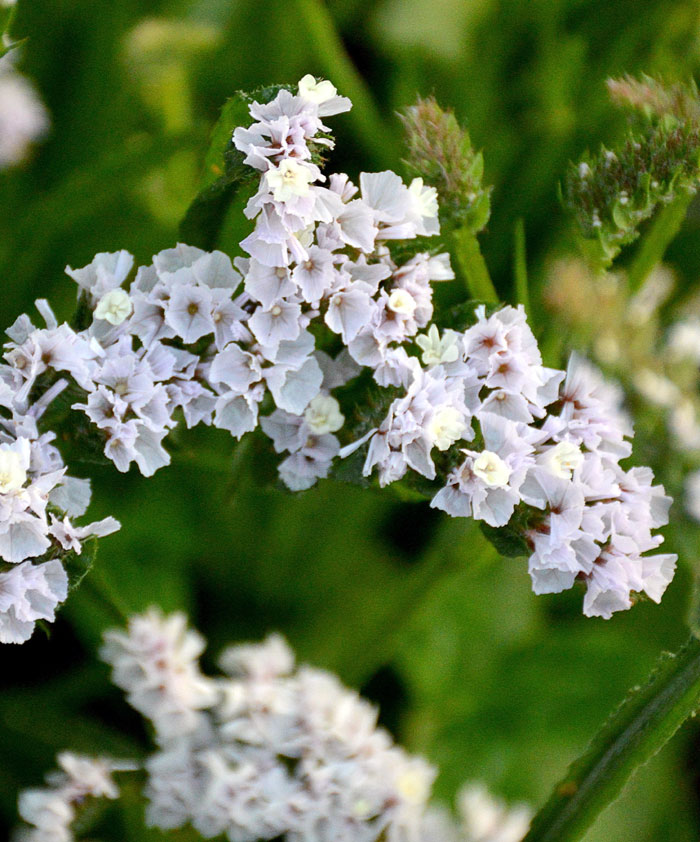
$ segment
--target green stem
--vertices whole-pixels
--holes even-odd
[[[668,205],[659,212],[650,229],[643,239],[629,269],[628,276],[629,288],[633,293],[640,289],[642,285],[656,265],[661,261],[666,250],[678,233],[685,218],[689,205],[696,193],[688,191],[683,191]]]
[[[664,655],[645,686],[633,689],[596,736],[585,753],[573,763],[564,779],[556,786],[549,800],[535,817],[530,830],[523,842],[573,842],[580,839],[604,808],[616,798],[633,772],[659,751],[685,721],[695,713],[700,703],[700,641],[692,637],[676,655]]]
[[[524,220],[521,217],[516,220],[514,234],[514,275],[516,298],[517,303],[523,304],[528,316],[530,316],[530,307],[526,255],[526,244]]]
[[[487,267],[482,254],[476,234],[464,226],[452,231],[453,251],[457,264],[466,284],[468,293],[473,298],[488,303],[499,303],[500,299],[494,287]]]
[[[364,81],[348,55],[327,6],[320,0],[295,0],[298,13],[311,40],[318,64],[323,73],[337,86],[339,93],[350,98],[354,104],[350,115],[358,137],[381,166],[388,166],[394,163],[396,142]]]
[[[13,42],[10,37],[9,32],[15,17],[16,11],[16,5],[14,4],[7,6],[0,5],[0,59],[13,49],[23,42]]]

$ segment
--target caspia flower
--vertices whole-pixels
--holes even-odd
[[[24,315],[10,328],[5,365],[0,366],[0,405],[12,420],[0,445],[13,450],[21,439],[33,442],[30,468],[20,453],[0,456],[0,552],[16,564],[49,551],[78,551],[87,535],[106,534],[113,522],[74,526],[71,511],[46,514],[46,494],[57,502],[70,479],[48,433],[40,443],[36,422],[71,379],[86,394],[72,406],[83,412],[103,441],[104,453],[123,472],[134,464],[147,477],[170,462],[166,437],[179,422],[212,424],[238,438],[260,426],[281,455],[279,476],[290,489],[304,490],[331,473],[335,459],[367,443],[363,474],[377,472],[382,486],[415,471],[436,485],[433,506],[498,527],[508,524],[517,507],[527,523],[523,537],[532,550],[529,565],[535,591],[556,590],[583,579],[590,591],[584,610],[608,616],[609,606],[625,607],[639,588],[658,599],[673,572],[673,556],[645,554],[660,546],[654,531],[666,521],[667,498],[645,473],[624,471],[618,463],[630,453],[631,430],[613,392],[590,366],[573,356],[567,372],[546,368],[522,307],[476,308],[474,324],[462,331],[440,330],[433,323],[432,283],[454,279],[448,255],[421,251],[399,265],[392,255],[393,242],[439,233],[437,193],[419,178],[407,185],[393,172],[360,173],[358,188],[344,173],[324,175],[316,163],[319,147],[332,145],[322,118],[347,110],[351,104],[327,81],[305,76],[295,92],[282,89],[270,102],[250,104],[251,125],[234,130],[233,143],[260,178],[245,210],[255,229],[240,243],[250,257],[235,259],[182,244],[161,252],[131,277],[134,259],[126,252],[98,254],[88,267],[67,270],[93,314],[92,324],[79,332],[58,323],[47,302],[36,302],[47,326],[40,330]],[[385,420],[342,448],[344,411],[333,391],[366,369],[380,390],[395,389]],[[344,347],[334,360],[316,348],[317,339]]]
[[[459,439],[470,439],[474,436],[470,426],[471,414],[465,403],[464,385],[456,380],[448,381],[441,368],[427,371],[417,370],[405,397],[394,401],[387,416],[371,439],[363,471],[363,475],[369,475],[375,466],[379,466],[379,481],[382,486],[402,477],[409,467],[430,479],[435,478],[435,467],[431,457],[432,447],[445,450]]]
[[[219,662],[228,675],[214,680],[201,675],[196,662],[203,641],[184,626],[181,616],[165,617],[154,611],[130,619],[128,632],[109,632],[104,654],[115,669],[114,680],[126,690],[133,705],[154,721],[159,748],[147,761],[147,821],[166,830],[189,823],[207,839],[224,833],[243,842],[282,836],[294,840],[362,839],[373,842],[383,839],[410,839],[418,831],[435,772],[423,759],[406,755],[376,724],[377,711],[327,673],[306,666],[295,670],[293,654],[281,637],[274,635],[261,644],[230,647],[223,652]]]

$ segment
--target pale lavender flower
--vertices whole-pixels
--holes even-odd
[[[172,614],[166,617],[155,608],[146,613],[131,618],[127,632],[113,630],[106,632],[101,657],[113,667],[112,681],[125,691],[130,704],[142,714],[152,719],[159,738],[165,741],[191,732],[197,728],[200,720],[200,711],[213,705],[218,697],[215,684],[200,673],[197,660],[205,645],[203,638],[194,631],[187,629],[186,618],[181,614]]]
[[[68,579],[64,569],[58,560],[53,560],[35,565],[26,561],[7,571],[0,574],[0,643],[23,643],[31,637],[37,620],[54,621],[56,606],[67,598]]]

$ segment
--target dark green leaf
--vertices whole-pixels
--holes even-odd
[[[92,568],[97,557],[98,539],[94,537],[86,539],[82,544],[82,552],[78,554],[72,550],[63,557],[63,564],[68,575],[69,583],[69,591],[75,590],[81,583],[84,578]]]
[[[480,522],[481,531],[484,535],[502,556],[513,558],[519,558],[530,555],[531,551],[521,532],[517,527],[510,524],[503,527],[493,527],[483,522]]]

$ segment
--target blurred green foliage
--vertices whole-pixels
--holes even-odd
[[[328,482],[295,497],[260,484],[270,471],[253,438],[239,447],[217,431],[192,431],[179,438],[172,465],[149,480],[100,468],[94,474],[94,518],[114,514],[125,528],[101,543],[94,567],[46,637],[39,631],[28,645],[0,650],[0,825],[14,823],[17,790],[39,782],[61,748],[126,755],[142,753],[148,738],[95,657],[101,631],[149,604],[186,609],[217,651],[227,641],[257,638],[275,628],[287,635],[301,658],[328,668],[381,703],[383,720],[411,750],[423,752],[442,769],[436,793],[448,801],[465,779],[482,779],[503,795],[538,805],[628,687],[645,678],[661,648],[675,649],[686,636],[684,619],[700,534],[677,510],[667,543],[682,552],[683,563],[661,606],[645,603],[607,622],[582,617],[579,592],[535,598],[522,559],[500,558],[475,527],[373,491]],[[3,318],[8,325],[39,296],[50,298],[63,318],[73,311],[75,287],[62,273],[65,265],[82,266],[98,251],[131,250],[142,263],[177,240],[179,220],[197,192],[210,132],[225,101],[237,91],[296,80],[308,72],[327,77],[356,102],[354,111],[333,121],[338,143],[330,165],[351,174],[390,165],[400,171],[405,152],[397,112],[431,93],[467,124],[475,149],[484,149],[485,183],[493,185],[491,219],[480,241],[497,289],[504,300],[513,300],[513,238],[517,220],[524,220],[534,324],[556,364],[567,343],[539,303],[546,260],[573,247],[556,192],[569,160],[625,137],[625,117],[608,102],[605,77],[646,72],[684,81],[699,69],[700,7],[695,0],[334,0],[325,4],[308,0],[128,0],[98,4],[84,0],[20,0],[13,35],[30,38],[21,53],[21,69],[35,81],[52,115],[52,133],[26,166],[0,175],[0,270]],[[688,726],[636,779],[586,837],[587,842],[697,840],[700,733]],[[698,284],[700,216],[693,208],[669,256],[684,290]],[[131,842],[164,838],[143,830],[134,793],[127,810],[105,826],[103,837]],[[218,240],[231,252],[244,233],[234,206]],[[660,468],[667,455],[662,441],[649,435],[638,458]],[[461,301],[461,289],[440,287],[439,294]]]

